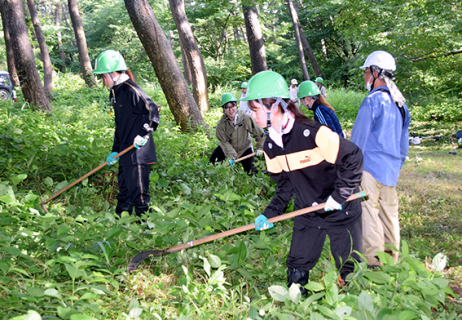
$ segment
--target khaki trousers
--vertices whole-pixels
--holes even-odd
[[[398,198],[396,188],[383,185],[373,178],[371,174],[364,170],[360,187],[361,191],[369,190],[372,193],[367,201],[362,201],[363,238],[363,253],[367,261],[367,265],[381,265],[375,252],[382,251],[387,251],[396,262],[398,258],[398,253],[383,245],[386,244],[393,244],[399,251],[400,241],[400,232],[398,212]]]

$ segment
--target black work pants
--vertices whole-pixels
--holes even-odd
[[[330,239],[331,252],[335,260],[336,266],[343,280],[345,280],[346,276],[354,270],[354,263],[346,260],[351,256],[358,261],[361,261],[360,257],[352,251],[355,250],[362,253],[362,219],[360,217],[350,225],[345,227],[325,228],[312,227],[299,222],[302,217],[295,217],[290,252],[288,256],[286,264],[288,268],[293,268],[305,271],[311,270],[316,264],[321,254],[327,234]]]
[[[258,173],[258,169],[254,166],[254,162],[255,160],[253,156],[252,157],[245,159],[239,162],[243,165],[244,170],[249,174],[249,175]],[[220,145],[213,152],[209,159],[210,162],[215,165],[216,161],[217,162],[225,161],[226,157]],[[252,148],[248,148],[242,155],[241,157],[243,157],[252,153],[253,153]]]
[[[118,180],[119,186],[119,192],[117,196],[118,204],[117,202],[116,213],[120,216],[123,211],[127,211],[131,215],[133,211],[133,206],[135,209],[136,215],[140,216],[148,210],[150,202],[150,197],[148,193],[149,183],[150,164],[136,164],[132,165],[119,166]]]

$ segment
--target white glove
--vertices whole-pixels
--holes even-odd
[[[144,146],[147,142],[150,136],[142,137],[139,135],[137,135],[134,140],[134,145],[136,149],[138,149],[142,146]]]
[[[335,201],[332,197],[333,196],[329,196],[328,200],[326,202],[324,209],[326,211],[336,210],[340,210],[342,209],[342,205]]]
[[[256,155],[258,157],[262,155],[263,155],[264,152],[262,151],[264,150],[258,149],[257,148]]]

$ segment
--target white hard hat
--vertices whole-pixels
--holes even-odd
[[[298,81],[296,79],[292,79],[291,82],[291,84],[298,84]]]
[[[367,58],[363,66],[359,68],[364,70],[367,68],[372,66],[376,66],[382,69],[393,71],[397,70],[396,69],[396,65],[394,57],[389,53],[385,51],[373,51]]]

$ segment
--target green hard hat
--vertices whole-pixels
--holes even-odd
[[[318,87],[313,81],[308,80],[303,82],[299,85],[297,94],[297,98],[303,98],[308,96],[312,96],[319,95],[320,91]]]
[[[123,71],[128,69],[122,56],[118,51],[112,50],[106,50],[97,57],[95,61],[95,68],[92,72],[95,74],[99,74],[110,73],[116,71]]]
[[[223,107],[226,103],[231,102],[237,102],[237,100],[233,94],[228,92],[226,93],[225,93],[221,96],[220,105]]]
[[[317,77],[315,80],[316,82],[323,83],[324,81],[321,77]]]
[[[248,84],[247,82],[243,82],[241,85],[241,88],[247,88]]]
[[[279,74],[275,72],[271,71],[261,71],[253,76],[248,82],[247,95],[246,97],[241,99],[243,101],[247,101],[266,98],[277,98],[290,99],[290,97],[287,84],[284,78]]]

